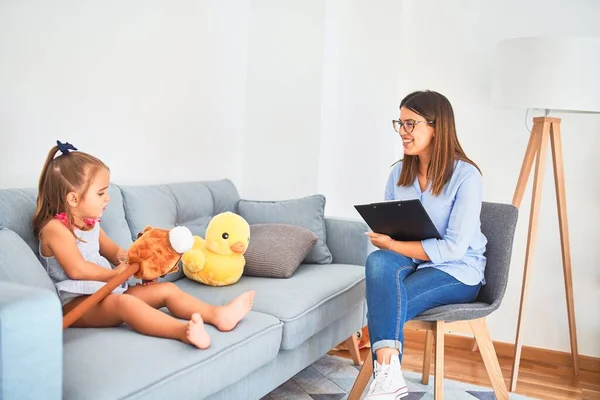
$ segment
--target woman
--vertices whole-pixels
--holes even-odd
[[[395,165],[389,177],[385,192],[385,200],[419,199],[443,238],[409,242],[395,241],[385,234],[367,233],[373,245],[380,249],[368,255],[366,266],[366,297],[368,309],[368,322],[371,344],[374,355],[374,378],[366,399],[396,399],[409,395],[400,367],[403,348],[403,324],[426,310],[443,305],[470,302],[475,299],[484,280],[486,238],[480,230],[480,214],[482,199],[481,175],[477,165],[466,156],[458,141],[452,107],[446,97],[433,91],[418,91],[405,96],[400,105],[400,119],[392,121],[394,128],[400,135],[404,148],[404,158]]]

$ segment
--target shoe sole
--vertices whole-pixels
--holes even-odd
[[[406,397],[407,397],[409,393],[408,390],[407,386],[403,387],[404,388],[399,389],[399,393],[396,396],[396,400]]]
[[[395,400],[401,399],[409,395],[408,389],[406,385],[405,387],[398,389],[398,390],[395,394]],[[375,396],[371,398],[376,399],[378,398],[378,395],[375,395]],[[380,395],[383,396],[388,396],[386,395]]]

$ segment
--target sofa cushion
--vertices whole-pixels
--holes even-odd
[[[318,238],[317,242],[305,258],[304,263],[328,264],[332,262],[332,255],[326,243],[326,231],[324,211],[325,203],[325,197],[319,194],[302,198],[278,201],[262,201],[240,200],[238,203],[238,213],[251,224],[279,223],[299,226],[307,229],[313,232]]]
[[[250,242],[244,255],[246,262],[243,275],[276,278],[289,278],[296,270],[299,265],[316,243],[318,238],[313,232],[297,226],[282,224],[256,224],[250,226]]]
[[[344,312],[352,309],[354,304],[358,304],[364,301],[365,291],[365,269],[361,266],[341,264],[331,264],[326,266],[313,264],[302,264],[290,279],[274,279],[244,276],[234,285],[223,287],[210,287],[185,278],[174,283],[184,291],[213,304],[226,304],[228,300],[248,290],[256,290],[253,310],[272,315],[284,323],[281,348],[287,350],[294,349],[312,336],[343,316]]]
[[[156,338],[139,334],[123,325],[117,328],[70,328],[64,331],[64,379],[63,399],[114,399],[128,398],[151,399],[204,398],[236,382],[273,359],[278,353],[282,331],[281,322],[271,316],[251,311],[232,332],[221,333],[211,326],[206,326],[211,339],[211,346],[205,350],[200,350],[175,340]]]
[[[50,290],[56,294],[54,285],[32,250],[22,238],[14,232],[6,228],[0,228],[0,280],[13,283],[18,283]]]
[[[225,179],[217,181],[178,183],[166,185],[126,186],[119,186],[123,195],[126,218],[132,240],[148,225],[165,229],[169,229],[175,226],[185,226],[190,229],[193,234],[204,238],[207,226],[214,215],[227,211],[235,211],[236,204],[239,199],[236,188],[230,180]],[[181,267],[178,272],[168,275],[165,280],[174,281],[185,276]]]

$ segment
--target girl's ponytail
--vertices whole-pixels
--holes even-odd
[[[59,146],[55,146],[50,149],[47,156],[43,167],[40,176],[38,184],[38,195],[36,203],[36,210],[33,219],[34,233],[36,237],[38,236],[42,227],[41,224],[45,217],[48,213],[47,206],[45,207],[45,201],[46,196],[45,189],[45,185],[48,175],[49,168],[55,156],[59,149]]]

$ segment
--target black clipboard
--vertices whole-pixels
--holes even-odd
[[[418,241],[432,238],[441,239],[441,236],[418,198],[411,200],[399,200],[357,205],[354,206],[369,227],[376,233],[385,234],[398,241]]]

